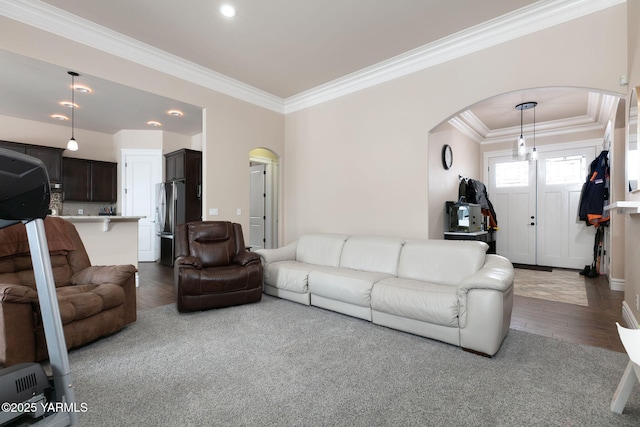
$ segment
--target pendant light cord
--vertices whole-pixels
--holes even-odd
[[[523,114],[524,106],[521,106],[520,110],[521,112],[521,128],[520,139],[523,139]]]
[[[71,88],[72,92],[72,139],[76,139],[74,137],[74,126],[75,106],[75,94],[74,83],[75,75],[71,73],[72,77],[72,84]]]

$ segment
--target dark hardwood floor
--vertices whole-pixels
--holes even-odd
[[[514,305],[510,328],[535,334],[553,337],[561,340],[595,346],[619,352],[624,352],[616,329],[615,322],[625,325],[622,316],[622,303],[625,293],[609,290],[608,280],[604,277],[592,278],[584,278],[589,306],[582,306],[514,295]],[[175,298],[173,282],[173,268],[160,263],[139,263],[139,284],[137,296],[138,311],[142,311],[174,302]]]
[[[624,327],[625,323],[622,317],[622,303],[624,299],[624,292],[610,290],[608,280],[604,277],[584,278],[589,306],[584,306],[557,302],[519,296],[514,296],[514,305],[511,322],[511,328],[537,334],[556,338],[561,340],[595,346],[619,352],[625,352],[619,337],[615,323],[619,322]]]

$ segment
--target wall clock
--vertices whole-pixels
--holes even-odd
[[[453,159],[452,149],[450,145],[446,144],[445,144],[442,149],[442,162],[443,166],[446,170],[450,169],[452,165]]]

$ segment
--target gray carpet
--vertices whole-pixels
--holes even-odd
[[[575,426],[640,425],[640,384],[636,388],[622,416],[609,411],[610,400],[628,360],[626,355],[592,347],[572,344],[511,329],[499,353],[491,359],[467,353],[454,346],[392,330],[332,312],[266,296],[260,303],[191,314],[177,314],[174,304],[140,313],[138,321],[116,334],[70,353],[70,362],[75,381],[77,402],[86,404],[89,410],[79,416],[81,426],[313,426],[320,425],[377,426],[434,425],[442,426]]]

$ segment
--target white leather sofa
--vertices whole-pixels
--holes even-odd
[[[513,266],[506,258],[486,253],[488,246],[483,242],[438,240],[407,240],[391,238],[341,235],[335,234],[311,234],[302,236],[298,241],[280,248],[256,250],[264,263],[264,293],[304,304],[316,306],[364,319],[381,325],[460,346],[465,349],[491,356],[497,352],[509,329],[513,299]]]

